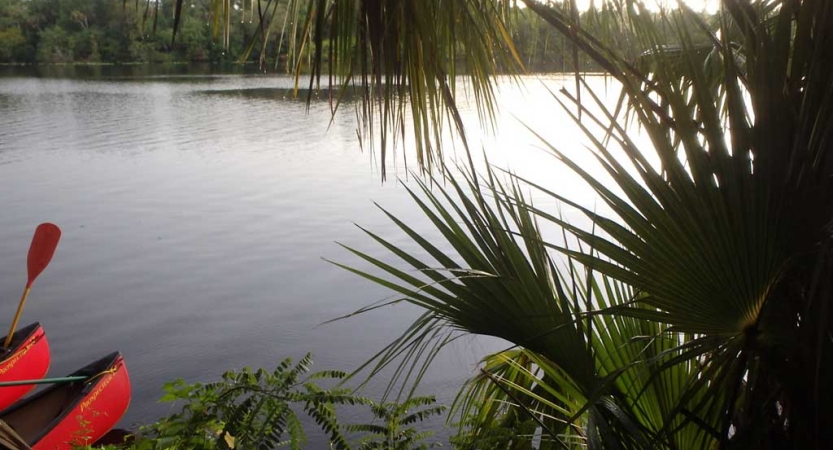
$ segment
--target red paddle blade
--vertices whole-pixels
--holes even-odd
[[[53,256],[61,235],[61,231],[59,227],[51,223],[42,223],[36,229],[28,254],[28,281],[26,287],[29,288],[40,274],[44,270],[51,260]]]

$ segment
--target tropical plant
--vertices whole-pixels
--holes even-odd
[[[344,378],[345,373],[336,371],[319,372],[300,378],[309,371],[312,360],[308,354],[295,366],[286,358],[273,372],[246,369],[226,372],[219,381],[208,384],[186,384],[181,379],[164,385],[165,394],[160,401],[179,404],[179,412],[142,427],[136,435],[118,429],[94,445],[74,446],[73,450],[115,450],[120,448],[134,450],[160,450],[271,449],[285,447],[296,449],[308,447],[305,426],[310,425],[296,414],[292,407],[299,406],[329,436],[329,449],[388,450],[421,450],[442,446],[437,442],[425,442],[435,434],[416,427],[424,421],[445,411],[445,406],[437,405],[434,396],[421,396],[408,398],[401,402],[376,403],[342,388],[325,389],[318,386],[315,380],[337,381]],[[372,416],[371,423],[340,425],[335,407],[345,405],[367,407]],[[350,436],[359,438],[355,444],[347,443]],[[353,408],[353,416],[363,412]],[[81,435],[87,431],[82,423]]]
[[[632,29],[645,51],[637,62],[583,30],[573,14],[530,0],[525,4],[621,83],[621,105],[610,108],[577,76],[582,98],[564,92],[553,97],[585,132],[600,168],[615,184],[609,185],[550,145],[551,151],[595,190],[612,212],[609,217],[516,176],[506,185],[491,170],[483,180],[472,173],[462,183],[450,175],[430,189],[425,183],[413,199],[442,234],[453,252],[445,252],[393,215],[391,219],[433,259],[429,262],[368,231],[370,236],[417,274],[354,250],[388,276],[351,269],[402,294],[402,300],[424,307],[427,313],[377,357],[373,373],[396,361],[402,374],[422,373],[405,367],[429,362],[437,350],[462,332],[498,336],[514,344],[514,349],[493,356],[457,403],[473,431],[526,414],[537,423],[547,448],[828,448],[833,446],[833,387],[824,382],[833,374],[833,310],[829,307],[833,290],[833,156],[833,3],[819,0],[723,0],[714,30],[683,4],[658,16],[649,14],[634,0],[614,1],[621,21]],[[528,187],[586,215],[591,226],[573,225],[551,211],[539,209],[520,193]],[[549,221],[562,229],[564,239],[550,240],[538,232],[538,221]],[[669,46],[660,29],[677,32],[677,46]],[[650,146],[636,144],[638,131],[650,138]],[[626,110],[640,129],[627,128]],[[515,435],[505,448],[518,448]]]
[[[309,96],[323,87],[329,92],[335,114],[345,96],[357,93],[360,137],[369,137],[367,146],[379,149],[383,179],[387,153],[404,139],[409,128],[419,169],[441,168],[443,143],[446,133],[459,133],[466,146],[462,120],[455,101],[460,83],[474,97],[477,109],[484,119],[493,117],[495,106],[494,78],[501,73],[519,73],[523,66],[507,26],[516,2],[499,0],[425,0],[417,2],[398,0],[289,0],[257,2],[259,25],[251,39],[249,48],[242,58],[247,59],[257,43],[261,49],[260,61],[263,66],[267,56],[267,43],[273,37],[279,41],[276,48],[282,51],[286,48],[287,70],[296,75],[296,87],[301,87],[302,71],[309,69]],[[231,25],[227,18],[231,0],[213,2],[212,14],[215,34],[227,42],[231,33]],[[176,1],[174,29],[178,30],[183,11],[182,1]],[[278,13],[279,6],[286,6],[282,20]],[[464,56],[462,60],[457,57],[462,47]],[[467,79],[466,83],[458,82],[458,76]]]
[[[610,186],[552,146],[550,151],[588,183],[613,212],[608,217],[517,177],[505,185],[490,171],[483,182],[472,172],[463,184],[446,177],[451,193],[440,184],[413,197],[455,251],[449,255],[394,216],[393,221],[434,259],[428,263],[374,234],[369,235],[419,273],[414,275],[368,254],[354,252],[388,274],[360,273],[402,294],[403,299],[427,309],[417,322],[378,356],[373,372],[403,356],[398,374],[418,381],[423,371],[417,368],[461,332],[492,335],[511,341],[516,347],[494,356],[458,403],[475,436],[480,423],[505,423],[508,413],[536,420],[547,446],[603,448],[825,448],[833,445],[833,388],[824,383],[833,371],[830,295],[833,290],[831,247],[833,240],[833,161],[829,151],[833,141],[833,3],[823,0],[723,0],[715,21],[707,22],[679,1],[677,9],[651,15],[637,0],[609,0],[608,15],[643,52],[637,60],[584,28],[573,0],[566,9],[533,0],[522,0],[526,7],[572,42],[575,62],[582,52],[618,81],[622,89],[621,104],[609,109],[583,82],[576,62],[576,96],[563,92],[553,97],[586,133],[600,168],[615,182]],[[486,117],[494,109],[493,80],[500,69],[514,71],[520,62],[509,32],[508,3],[497,0],[428,1],[419,3],[390,0],[291,2],[295,16],[291,55],[311,45],[312,87],[327,70],[337,99],[353,84],[360,88],[362,124],[380,134],[382,154],[411,119],[422,168],[438,164],[445,123],[463,132],[455,98],[456,53],[465,54],[470,88]],[[519,193],[528,186],[588,216],[591,227],[577,226],[533,205]],[[538,232],[537,221],[548,221],[563,229],[564,242],[547,239]],[[637,131],[649,138],[651,145],[637,144]],[[641,131],[625,126],[632,119]]]
[[[142,428],[140,432],[141,438],[131,447],[140,450],[185,449],[271,449],[282,446],[300,450],[306,442],[306,434],[300,417],[293,408],[299,408],[329,436],[331,448],[348,449],[349,445],[335,414],[335,406],[368,404],[370,400],[354,395],[346,388],[325,388],[318,385],[320,381],[338,381],[347,374],[337,371],[325,371],[309,374],[312,360],[309,354],[293,366],[291,359],[284,359],[274,371],[244,369],[224,373],[220,381],[207,384],[187,384],[180,380],[166,384],[162,402],[182,401],[181,411]]]
[[[430,443],[422,442],[433,435],[432,431],[421,431],[414,427],[432,416],[441,414],[446,410],[445,406],[435,405],[436,401],[433,396],[416,396],[409,398],[402,402],[386,402],[379,404],[371,404],[370,408],[375,422],[360,424],[345,425],[345,431],[361,435],[357,449],[362,450],[422,450],[439,446],[437,442]]]

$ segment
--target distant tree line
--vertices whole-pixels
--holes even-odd
[[[194,61],[211,62],[238,61],[259,24],[257,13],[252,14],[250,2],[235,4],[230,25],[234,28],[226,47],[220,39],[215,39],[211,0],[192,0],[185,3],[176,41],[172,43],[174,0],[0,0],[0,63],[106,63]],[[269,54],[276,55],[278,49],[267,49]],[[256,56],[261,51],[258,45]]]
[[[175,0],[0,0],[0,63],[49,64],[86,63],[240,62],[244,60],[279,67],[286,56],[289,39],[281,39],[286,5],[278,4],[277,9],[265,19],[264,29],[272,28],[265,43],[259,34],[259,11],[268,8],[265,1],[258,5],[259,0],[230,1],[227,16],[217,9],[214,0],[185,0],[176,40],[173,39]],[[574,70],[574,55],[568,39],[557,32],[539,16],[526,9],[515,9],[512,18],[511,28],[519,59],[530,72],[561,72]],[[631,30],[623,28],[615,16],[621,13],[604,5],[600,8],[584,12],[580,18],[581,26],[599,38],[615,43],[634,58],[640,53]],[[580,68],[586,71],[601,70],[589,57],[579,53]],[[673,42],[675,36],[669,35],[667,41]],[[276,23],[267,23],[271,17]]]

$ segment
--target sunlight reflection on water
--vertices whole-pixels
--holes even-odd
[[[329,128],[329,104],[318,100],[307,107],[275,90],[293,85],[288,77],[235,75],[219,76],[49,78],[0,77],[0,253],[0,315],[11,318],[25,275],[25,256],[33,228],[41,221],[56,222],[65,232],[54,261],[34,288],[21,323],[39,320],[46,326],[54,354],[51,375],[60,375],[112,349],[123,350],[133,378],[134,398],[125,423],[149,420],[167,412],[167,406],[155,403],[162,383],[180,377],[190,381],[213,379],[224,369],[243,366],[274,366],[282,357],[314,352],[318,368],[353,369],[403,330],[418,313],[413,307],[386,308],[376,313],[326,325],[319,324],[388,296],[388,292],[321,260],[325,257],[362,266],[332,241],[342,242],[384,256],[351,222],[391,238],[392,242],[414,252],[416,246],[396,231],[372,203],[376,201],[436,242],[442,242],[394,179],[407,177],[401,151],[387,183],[382,183],[371,153],[359,151],[352,112],[339,115]],[[582,164],[592,163],[579,130],[549,94],[573,79],[557,76],[541,79],[528,78],[522,88],[503,82],[499,91],[499,126],[495,135],[480,131],[471,104],[462,106],[480,170],[485,152],[490,162],[594,207],[594,194],[571,172],[558,164],[527,126]],[[425,389],[448,403],[481,356],[500,347],[494,340],[464,339],[444,353],[426,379]],[[536,206],[557,209],[554,200],[536,195]],[[604,93],[604,78],[589,80]],[[583,220],[572,212],[564,211],[569,220]],[[371,395],[381,387],[379,382],[371,385]]]

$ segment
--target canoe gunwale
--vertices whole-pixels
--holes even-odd
[[[71,414],[106,377],[97,375],[110,372],[114,373],[123,368],[124,364],[121,352],[114,352],[102,358],[83,367],[67,376],[83,376],[94,377],[90,380],[76,381],[60,385],[54,385],[49,388],[40,391],[18,402],[0,413],[0,420],[5,420],[8,416],[12,417],[26,408],[36,404],[39,400],[44,399],[41,403],[48,402],[44,408],[51,408],[48,412],[58,413],[34,436],[24,436],[33,447],[61,424]],[[49,395],[54,395],[63,391],[67,400],[62,402],[43,398]]]
[[[0,351],[0,382],[11,382],[23,380],[38,380],[47,375],[51,362],[50,346],[44,328],[38,321],[16,330],[11,344],[8,350]],[[0,410],[4,410],[18,401],[33,389],[35,385],[15,385],[0,387]],[[5,337],[1,338],[5,341]]]
[[[28,342],[37,331],[42,328],[40,322],[35,322],[15,331],[12,341],[8,349],[0,347],[0,364],[16,353],[23,345]],[[5,341],[7,335],[2,337],[2,341]],[[43,336],[36,338],[41,340]]]

